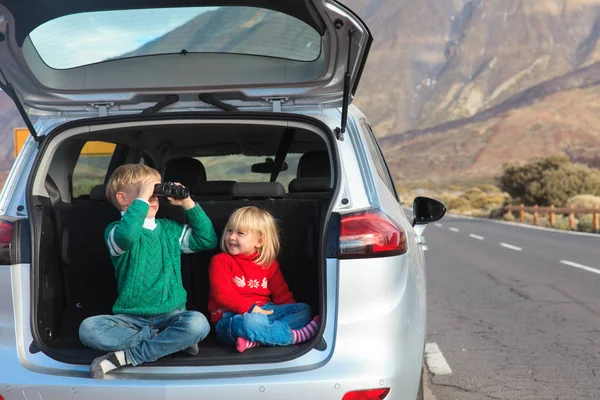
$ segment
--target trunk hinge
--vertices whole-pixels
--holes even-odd
[[[273,111],[274,112],[281,112],[282,110],[282,104],[287,102],[290,99],[287,97],[284,97],[280,98],[264,98],[265,101],[272,103]]]
[[[343,97],[341,124],[340,128],[336,128],[335,131],[337,139],[343,141],[343,135],[346,129],[348,108],[349,107],[350,85],[351,76],[350,69],[351,57],[352,45],[352,41],[355,31],[354,27],[348,31],[349,40],[348,41],[347,68],[344,76]]]
[[[0,87],[11,99],[14,103],[21,116],[27,127],[30,133],[36,142],[39,142],[41,139],[38,135],[31,120],[27,114],[14,88],[10,82],[9,82],[1,68],[0,69],[0,73],[4,81],[5,82],[0,82]]]
[[[108,109],[112,107],[115,103],[92,103],[91,106],[97,109],[98,109],[98,116],[101,117],[106,117],[108,114]]]

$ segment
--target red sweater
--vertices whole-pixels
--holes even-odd
[[[226,253],[220,253],[212,258],[209,268],[210,294],[208,307],[211,312],[211,322],[217,322],[225,311],[232,311],[238,314],[248,313],[254,305],[260,306],[270,302],[277,304],[283,304],[296,303],[281,272],[277,260],[267,267],[262,267],[253,262],[258,254],[233,256]]]

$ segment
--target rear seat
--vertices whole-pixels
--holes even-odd
[[[105,185],[94,187],[88,199],[75,200],[72,204],[57,204],[55,208],[68,301],[64,319],[63,334],[69,337],[77,337],[77,330],[82,320],[92,315],[109,314],[117,297],[116,281],[113,268],[103,237],[105,228],[112,222],[120,219],[120,212],[105,198]],[[297,300],[310,304],[316,312],[319,302],[317,256],[319,224],[321,216],[319,199],[285,199],[285,190],[279,182],[267,183],[235,183],[232,187],[230,200],[207,200],[195,195],[191,197],[199,203],[211,220],[219,239],[231,213],[236,209],[250,204],[269,210],[279,222],[281,249],[278,259],[283,273]],[[181,256],[182,278],[184,286],[188,293],[188,309],[194,309],[208,314],[207,304],[209,292],[208,269],[211,258],[221,250],[217,248],[211,251]],[[167,200],[162,199],[157,218],[169,218],[186,224],[184,211],[179,207],[172,206]]]

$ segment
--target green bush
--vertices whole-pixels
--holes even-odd
[[[455,198],[451,200],[450,201],[447,205],[449,210],[462,211],[470,210],[472,207],[471,203],[466,199],[462,197],[458,197],[460,198]]]
[[[499,187],[489,184],[483,184],[478,187],[478,188],[482,191],[487,194],[496,194],[501,192],[501,190]]]
[[[592,214],[589,214],[582,216],[577,224],[577,229],[578,231],[591,233],[595,232],[593,226],[593,216]]]
[[[510,212],[508,212],[504,214],[503,217],[504,220],[512,222],[516,220],[515,216]]]
[[[586,166],[571,164],[566,156],[550,156],[545,158],[538,158],[524,165],[509,164],[504,166],[504,172],[500,180],[502,189],[511,196],[520,200],[527,205],[550,206],[548,205],[563,206],[569,198],[579,194],[588,194],[600,196],[600,171],[591,169]]]
[[[556,217],[554,228],[556,229],[565,230],[570,230],[569,225],[569,217],[557,216]],[[577,220],[575,220],[575,226],[577,226]]]
[[[583,194],[581,195],[577,195],[572,197],[568,199],[565,205],[567,207],[572,206],[575,208],[581,208],[592,209],[596,205],[600,208],[600,196],[589,195],[587,194]]]
[[[499,219],[503,217],[505,213],[505,212],[504,208],[498,207],[500,208],[495,208],[491,209],[488,216],[492,219]]]

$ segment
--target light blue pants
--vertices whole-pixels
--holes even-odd
[[[178,352],[203,340],[209,334],[210,326],[205,316],[197,311],[187,311],[183,309],[178,309],[168,313],[162,314],[152,317],[141,317],[122,314],[116,315],[100,315],[87,318],[80,324],[79,335],[82,344],[97,350],[109,351],[125,350],[127,358],[134,366],[142,363],[155,361],[164,356]]]
[[[232,312],[225,312],[222,317],[215,326],[215,330],[217,338],[224,343],[235,345],[238,337],[270,346],[283,346],[293,344],[294,336],[292,330],[300,329],[307,325],[311,320],[311,308],[307,304],[301,303],[278,305],[268,303],[260,307],[263,309],[275,311],[269,315],[257,313],[236,314]]]

